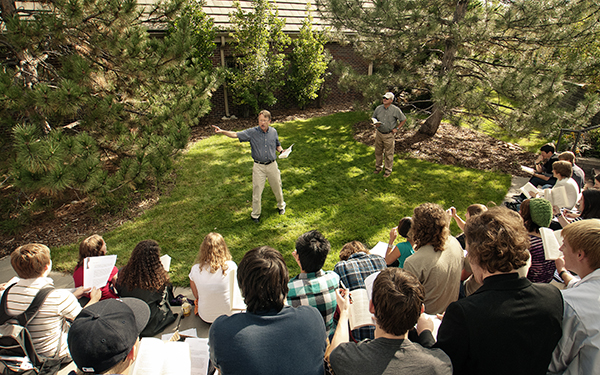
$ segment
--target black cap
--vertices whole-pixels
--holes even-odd
[[[150,316],[150,309],[144,301],[136,298],[125,298],[121,299],[106,299],[93,304],[83,309],[71,325],[68,335],[68,345],[71,356],[78,368],[84,372],[101,373],[113,367],[124,360],[135,344],[140,334],[146,326]]]

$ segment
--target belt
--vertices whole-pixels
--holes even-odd
[[[274,162],[274,160],[269,161],[265,162],[261,162],[261,161],[254,160],[254,164],[255,163],[263,165],[268,165]]]
[[[390,134],[392,131],[387,132],[383,132],[379,130],[376,131],[378,131],[382,134]]]

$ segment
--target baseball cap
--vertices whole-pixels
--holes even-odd
[[[392,92],[386,92],[383,96],[384,98],[393,100],[395,96],[394,95]]]
[[[68,333],[68,345],[71,356],[78,368],[84,372],[101,373],[113,367],[125,359],[135,344],[139,335],[145,327],[150,317],[150,309],[144,301],[136,298],[124,298],[120,299],[109,299],[103,300],[84,308],[73,322]]]

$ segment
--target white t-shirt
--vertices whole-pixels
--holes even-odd
[[[49,294],[39,310],[37,315],[28,326],[35,348],[38,354],[51,357],[55,355],[60,337],[61,346],[60,357],[68,356],[67,334],[70,324],[64,324],[64,318],[72,322],[82,309],[76,298],[70,291],[63,289],[56,289]],[[9,292],[7,299],[7,306],[8,314],[14,316],[19,315],[27,309],[40,289],[53,285],[53,279],[45,277],[29,279],[20,279]]]
[[[198,314],[202,320],[208,323],[212,323],[216,318],[222,315],[230,315],[232,310],[231,295],[230,290],[232,282],[237,289],[237,282],[236,277],[237,265],[232,261],[226,261],[228,268],[224,273],[221,269],[211,274],[209,266],[204,266],[201,270],[199,264],[194,264],[189,274],[189,279],[195,283],[198,299]]]

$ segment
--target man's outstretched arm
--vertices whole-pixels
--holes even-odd
[[[215,129],[215,133],[220,134],[226,135],[227,137],[234,138],[238,138],[237,133],[237,132],[230,131],[224,130],[219,127],[215,125],[213,125],[211,126]]]

